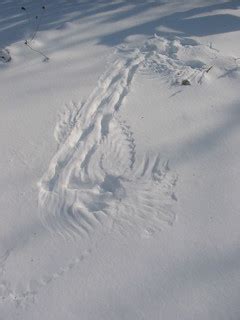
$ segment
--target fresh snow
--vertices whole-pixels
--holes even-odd
[[[2,0],[0,4],[0,166],[1,170],[0,189],[1,222],[0,227],[0,320],[17,319],[69,319],[105,319],[200,319],[240,319],[239,229],[240,217],[238,191],[240,187],[239,145],[240,25],[240,2],[215,0],[174,1],[144,0],[89,1],[79,0],[29,1]]]

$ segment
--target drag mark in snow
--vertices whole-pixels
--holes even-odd
[[[174,193],[174,189],[177,179],[176,175],[169,170],[168,161],[163,161],[159,155],[147,155],[141,160],[137,159],[136,152],[137,147],[132,130],[125,122],[120,120],[118,112],[129,90],[135,74],[139,69],[143,72],[154,73],[172,84],[180,84],[182,79],[189,78],[192,83],[198,84],[210,77],[207,71],[214,59],[214,71],[222,65],[231,67],[232,59],[225,60],[210,48],[198,45],[195,41],[187,39],[176,39],[172,41],[156,37],[135,48],[130,46],[121,48],[115,61],[99,80],[98,84],[84,104],[78,105],[73,103],[67,106],[65,114],[61,116],[57,124],[54,134],[59,145],[56,153],[51,162],[47,171],[39,183],[39,203],[43,206],[42,215],[44,224],[50,229],[65,237],[89,237],[98,226],[108,227],[124,234],[126,230],[139,231],[142,236],[148,237],[156,230],[160,229],[163,221],[171,225],[176,217],[172,208],[176,197]],[[5,277],[6,266],[10,251],[0,256],[0,302],[12,301],[17,306],[25,308],[34,302],[40,290],[67,274],[90,254],[92,250],[87,250],[50,274],[34,279],[22,288],[16,289]],[[200,60],[197,56],[205,57],[204,61]]]
[[[83,237],[89,237],[97,226],[105,226],[111,221],[110,225],[125,229],[124,225],[143,230],[154,230],[160,228],[160,222],[174,223],[175,215],[172,209],[172,205],[176,199],[174,192],[176,177],[169,169],[167,162],[162,160],[159,155],[146,156],[142,161],[136,158],[136,146],[133,134],[128,126],[119,120],[118,112],[129,90],[135,74],[138,70],[158,73],[175,84],[181,79],[188,78],[198,84],[207,65],[192,56],[197,57],[197,51],[202,49],[194,40],[184,39],[171,41],[156,37],[136,47],[127,46],[119,48],[116,59],[100,78],[96,87],[85,102],[80,107],[73,105],[58,123],[55,132],[55,136],[59,144],[59,148],[50,163],[49,168],[39,183],[39,201],[43,209],[42,216],[45,226],[65,237],[79,235]],[[211,56],[207,48],[205,56]]]

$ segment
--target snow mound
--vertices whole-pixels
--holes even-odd
[[[145,60],[141,69],[143,73],[154,75],[171,85],[181,85],[184,80],[188,80],[192,85],[196,85],[204,83],[208,83],[221,77],[227,70],[235,72],[239,68],[238,59],[233,57],[228,57],[224,56],[216,49],[212,47],[212,44],[206,45],[201,44],[192,39],[186,38],[175,37],[172,39],[168,39],[155,35],[155,37],[146,42],[142,50],[149,53],[149,57]]]

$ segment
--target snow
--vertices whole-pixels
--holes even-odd
[[[79,0],[29,1],[2,0],[0,4],[0,167],[1,171],[0,188],[0,320],[13,319],[97,319],[234,319],[238,320],[240,312],[239,303],[240,282],[239,265],[239,156],[239,138],[240,30],[240,1],[173,1],[145,0],[87,1]],[[184,80],[188,80],[190,85],[182,85]]]

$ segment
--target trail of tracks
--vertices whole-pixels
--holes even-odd
[[[166,221],[171,224],[175,216],[171,209],[171,203],[174,198],[173,191],[176,179],[170,172],[167,164],[161,162],[158,155],[150,157],[146,156],[142,163],[136,162],[136,146],[133,134],[128,126],[120,122],[118,118],[118,111],[128,93],[134,76],[139,68],[156,72],[156,66],[159,73],[173,81],[182,76],[200,77],[202,73],[201,65],[195,63],[196,69],[178,60],[177,52],[185,46],[195,46],[195,43],[169,41],[165,39],[154,38],[137,47],[120,49],[114,62],[100,78],[97,85],[85,103],[79,107],[74,106],[72,114],[69,109],[64,121],[58,123],[55,135],[60,144],[59,148],[51,161],[48,169],[39,184],[39,200],[44,209],[43,219],[44,223],[49,229],[59,233],[64,237],[79,235],[84,237],[89,235],[100,224],[104,224],[106,219],[118,220],[119,227],[122,220],[126,221],[131,225],[141,225],[145,229],[149,224],[158,229],[156,220]]]
[[[136,42],[118,48],[115,60],[100,78],[97,85],[84,104],[72,106],[60,120],[56,127],[55,136],[59,144],[59,148],[52,160],[47,171],[39,183],[39,202],[43,209],[43,222],[49,229],[59,233],[64,237],[79,235],[88,237],[98,224],[105,225],[107,220],[118,221],[115,225],[122,226],[122,222],[129,224],[133,227],[144,229],[158,228],[158,222],[165,221],[170,224],[174,221],[175,215],[172,209],[173,200],[176,200],[174,189],[176,178],[169,170],[167,162],[163,162],[158,155],[147,156],[141,161],[137,161],[135,139],[130,127],[119,120],[118,112],[130,89],[134,76],[139,69],[143,72],[167,82],[171,85],[181,85],[183,80],[187,80],[193,85],[201,85],[206,80],[210,80],[212,76],[218,77],[227,66],[236,68],[236,59],[229,57],[224,57],[217,51],[210,46],[202,45],[191,39],[175,37],[171,40],[156,36],[143,42]]]
[[[53,235],[60,234],[63,238],[90,237],[98,226],[109,226],[123,233],[130,228],[134,232],[139,232],[143,236],[150,236],[156,230],[161,228],[163,222],[172,224],[175,218],[173,204],[176,200],[174,189],[177,180],[175,175],[169,169],[168,162],[161,159],[159,155],[147,155],[141,160],[137,159],[136,152],[137,147],[131,128],[119,118],[118,112],[126,97],[132,84],[134,76],[139,69],[144,72],[158,76],[171,84],[179,84],[183,78],[190,79],[192,83],[200,84],[208,74],[210,64],[214,59],[214,70],[227,63],[231,67],[233,59],[223,60],[213,49],[198,45],[195,41],[187,39],[176,39],[172,41],[156,37],[142,44],[138,44],[120,49],[114,62],[100,78],[97,85],[84,104],[70,106],[58,122],[54,134],[59,144],[59,148],[51,161],[48,169],[39,183],[39,202],[42,208],[42,216],[45,226],[53,231]],[[10,250],[0,257],[0,301],[4,302],[10,300],[23,307],[33,302],[39,290],[67,273],[89,255],[90,251],[86,249],[83,253],[58,268],[55,272],[31,281],[19,293],[15,292],[15,286],[5,278],[5,272]],[[198,56],[205,57],[206,63],[197,59]]]

